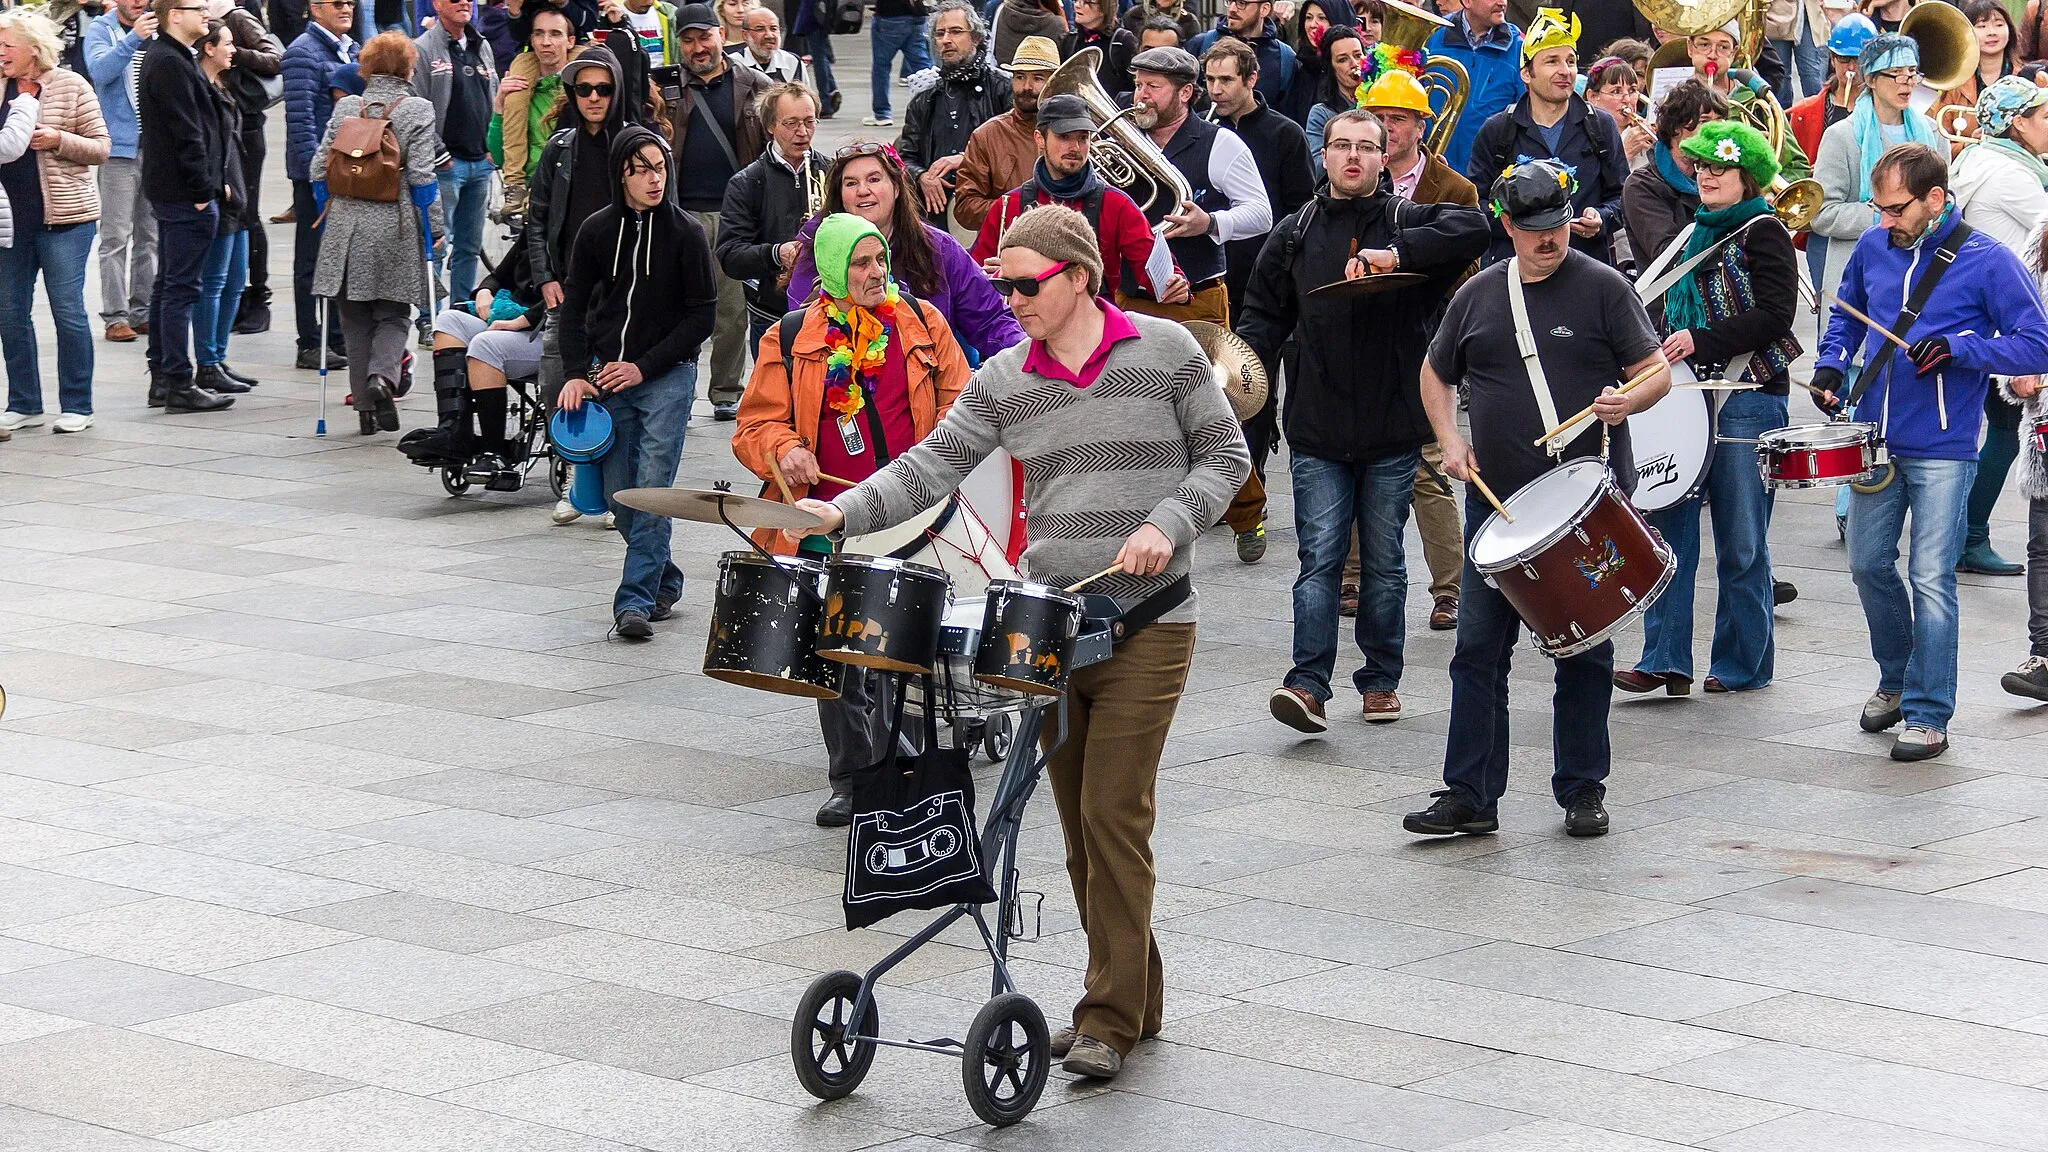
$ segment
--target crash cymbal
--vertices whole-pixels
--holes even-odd
[[[617,502],[638,510],[668,517],[706,523],[729,522],[737,527],[803,530],[821,528],[820,520],[813,515],[777,501],[748,496],[722,489],[637,488],[620,491],[613,496]]]
[[[1251,419],[1264,407],[1269,393],[1269,383],[1264,366],[1248,343],[1231,331],[1210,322],[1192,321],[1184,324],[1211,363],[1212,371],[1240,422]]]
[[[1347,297],[1376,294],[1425,282],[1429,278],[1421,273],[1396,271],[1371,274],[1351,279],[1336,281],[1311,290],[1308,295],[1314,298]]]

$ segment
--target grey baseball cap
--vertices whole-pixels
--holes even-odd
[[[1041,100],[1036,116],[1036,126],[1038,130],[1058,134],[1080,131],[1095,131],[1098,126],[1088,112],[1086,103],[1077,95],[1056,95]]]

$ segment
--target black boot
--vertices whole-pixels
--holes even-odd
[[[270,307],[270,294],[267,287],[250,286],[243,292],[236,319],[231,328],[232,333],[238,335],[256,334],[268,331],[271,322]]]
[[[224,362],[214,366],[224,378],[252,388],[260,384],[260,380],[242,373],[234,369],[226,363]]]
[[[371,406],[377,427],[388,432],[397,432],[400,428],[399,418],[395,405],[394,384],[380,376],[372,375],[370,379]]]
[[[191,380],[172,380],[166,382],[165,411],[169,413],[219,411],[232,406],[234,398],[230,396],[222,396],[198,387]]]
[[[166,403],[166,388],[162,378],[158,373],[151,371],[147,402],[150,408],[163,408]]]
[[[227,395],[247,393],[250,389],[248,385],[229,379],[220,372],[218,365],[201,364],[196,367],[194,381],[196,386],[217,394]]]
[[[513,456],[506,439],[509,398],[509,388],[498,388],[470,392],[470,402],[476,414],[479,450],[509,460]]]

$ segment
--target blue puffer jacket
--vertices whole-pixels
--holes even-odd
[[[111,142],[110,158],[134,159],[137,155],[139,127],[136,109],[130,94],[129,73],[142,41],[119,23],[116,11],[111,8],[87,26],[83,42],[83,53],[87,68]]]
[[[1967,238],[1925,309],[1905,336],[1908,342],[1935,335],[1947,335],[1954,360],[1943,370],[1921,377],[1903,351],[1895,351],[1885,371],[1858,403],[1858,417],[1878,424],[1892,455],[1908,459],[1977,460],[1989,374],[2020,375],[2048,372],[2048,318],[2034,280],[2012,252],[1981,231]],[[1897,317],[1937,249],[1962,218],[1957,211],[1932,234],[1908,249],[1895,247],[1884,227],[1872,227],[1857,242],[1838,291],[1842,300],[1882,323]],[[1817,366],[1846,370],[1852,359],[1867,364],[1886,344],[1882,335],[1836,308],[1817,355]]]
[[[284,78],[287,137],[286,166],[289,179],[308,180],[309,163],[333,113],[329,82],[333,69],[354,58],[358,47],[353,40],[338,41],[318,25],[308,23],[304,32],[291,43],[282,59],[282,74]]]
[[[1457,173],[1467,171],[1473,143],[1482,125],[1494,114],[1515,106],[1526,90],[1520,74],[1522,33],[1514,24],[1503,21],[1478,44],[1472,42],[1463,12],[1451,18],[1451,27],[1438,29],[1428,42],[1424,55],[1442,55],[1460,62],[1470,78],[1470,90],[1456,127],[1441,156]],[[1490,184],[1479,186],[1484,197]]]

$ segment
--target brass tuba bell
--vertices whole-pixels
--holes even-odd
[[[1899,34],[1914,39],[1919,47],[1921,84],[1938,91],[1954,88],[1976,74],[1979,66],[1979,51],[1972,22],[1960,10],[1946,3],[1929,3],[1913,6],[1900,25]]]
[[[1424,144],[1430,151],[1440,154],[1451,139],[1470,93],[1471,81],[1460,61],[1439,55],[1425,57],[1422,72],[1416,77],[1427,93],[1444,95],[1443,105],[1435,114]],[[1447,20],[1398,0],[1382,0],[1384,8],[1381,41],[1398,48],[1422,53],[1436,31],[1450,25]]]
[[[1041,102],[1059,94],[1079,97],[1097,126],[1097,135],[1090,145],[1090,158],[1102,180],[1124,191],[1148,215],[1157,207],[1171,212],[1195,197],[1190,184],[1149,137],[1128,119],[1138,108],[1120,109],[1099,83],[1097,72],[1102,54],[1100,48],[1090,47],[1076,52],[1049,76],[1040,95]]]

